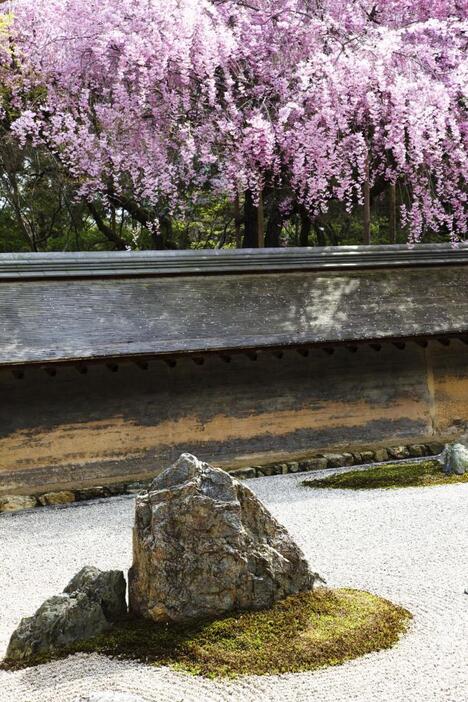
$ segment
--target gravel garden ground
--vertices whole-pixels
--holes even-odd
[[[285,524],[304,551],[313,568],[325,576],[330,586],[365,589],[387,598],[411,611],[415,615],[408,632],[393,649],[373,653],[346,664],[313,672],[279,676],[243,677],[233,680],[214,681],[140,663],[107,659],[100,656],[79,654],[66,660],[15,672],[0,671],[0,699],[4,702],[92,702],[105,699],[99,692],[128,693],[106,698],[110,701],[179,702],[203,700],[250,700],[344,702],[352,699],[361,702],[455,702],[464,699],[468,685],[468,595],[463,593],[468,584],[466,540],[468,484],[389,490],[355,491],[314,489],[303,487],[304,474],[255,479],[248,483],[281,522]],[[5,652],[9,637],[20,617],[32,614],[44,599],[61,591],[72,575],[87,563],[103,568],[127,568],[131,561],[131,529],[133,517],[133,498],[121,497],[98,502],[3,515],[0,519],[0,551],[3,559],[0,574],[0,658]]]

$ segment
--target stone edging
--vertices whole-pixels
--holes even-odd
[[[381,463],[391,460],[400,460],[410,458],[418,458],[439,455],[444,449],[444,445],[439,443],[432,443],[428,444],[416,444],[405,446],[398,446],[386,448],[378,448],[374,450],[364,450],[360,452],[325,453],[302,460],[296,461],[254,466],[230,471],[233,476],[240,479],[245,479],[284,474],[288,474],[345,467],[354,465],[359,466],[374,463]]]
[[[356,465],[356,466],[387,461],[438,455],[443,451],[444,445],[436,442],[427,444],[418,444],[380,448],[358,452],[330,453],[317,454],[305,459],[295,461],[272,463],[231,470],[227,469],[235,478],[243,480],[260,477],[305,472]],[[128,494],[136,494],[147,488],[151,482],[153,478],[146,480],[91,487],[72,490],[65,490],[34,495],[12,495],[0,496],[0,512],[9,512],[38,507],[68,504],[76,502]]]

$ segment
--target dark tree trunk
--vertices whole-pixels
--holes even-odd
[[[396,244],[397,242],[397,212],[396,189],[396,184],[389,184],[389,225],[390,239],[391,243]]]
[[[242,248],[242,240],[241,227],[243,220],[240,209],[240,202],[239,197],[237,194],[233,202],[233,206],[235,229],[235,239],[237,248]]]
[[[309,216],[305,209],[301,208],[301,212],[300,215],[301,219],[300,238],[300,247],[307,247],[309,244],[309,238],[311,231],[311,221]]]
[[[166,214],[159,217],[159,226],[160,230],[158,234],[152,232],[152,239],[156,249],[161,250],[175,248],[173,241],[173,233],[172,218]]]
[[[369,153],[366,159],[366,169],[365,180],[363,186],[363,198],[364,202],[363,211],[363,243],[366,245],[370,245],[371,241],[371,208],[370,185],[370,164]]]
[[[325,247],[327,244],[325,234],[323,229],[319,221],[315,221],[317,222],[314,222],[314,228],[317,239],[317,245],[321,247]]]
[[[126,243],[117,233],[114,228],[108,225],[101,215],[97,207],[92,203],[88,202],[87,206],[99,231],[112,243],[117,250],[126,250]]]
[[[326,227],[329,240],[332,246],[336,246],[340,245],[339,237],[332,224],[328,223]]]
[[[266,247],[280,247],[280,238],[283,221],[282,216],[275,199],[273,199],[271,205],[266,229],[265,244]]]
[[[243,248],[258,248],[258,214],[257,209],[254,204],[251,191],[245,191],[244,204],[244,229]]]
[[[264,204],[263,193],[260,193],[259,202],[257,209],[257,239],[259,248],[265,248],[265,225],[264,208]]]
[[[161,250],[177,248],[172,239],[172,220],[170,216],[166,215],[159,216],[159,224],[160,230],[159,235],[151,225],[154,220],[154,215],[145,209],[141,207],[134,201],[122,195],[116,196],[111,193],[109,195],[110,201],[117,206],[122,208],[135,220],[150,231],[152,241],[155,249]]]

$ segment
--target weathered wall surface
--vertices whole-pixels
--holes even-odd
[[[422,268],[322,271],[228,275],[75,280],[57,281],[46,280],[0,282],[0,364],[46,362],[187,352],[201,353],[208,350],[259,348],[300,344],[335,343],[369,339],[384,339],[458,333],[466,328],[468,316],[468,265]]]
[[[310,351],[308,358],[289,350],[279,359],[269,352],[259,353],[257,362],[242,355],[233,355],[230,364],[217,357],[208,357],[200,367],[189,359],[179,360],[173,369],[160,360],[151,361],[146,371],[130,363],[121,365],[115,374],[102,365],[89,366],[88,374],[80,376],[74,367],[61,368],[53,378],[39,368],[28,370],[22,380],[15,379],[9,370],[0,370],[0,494],[68,485],[94,484],[130,476],[141,477],[156,472],[186,450],[220,465],[244,465],[306,454],[318,450],[415,441],[461,433],[468,423],[468,355],[466,345],[453,340],[448,348],[432,341],[426,350],[410,343],[403,351],[384,344],[379,352],[363,346],[353,353],[341,348],[331,356],[318,349]]]
[[[429,386],[433,395],[433,419],[435,431],[441,434],[462,433],[468,429],[468,345],[452,342],[449,347],[444,347],[439,344],[431,344],[427,351],[427,356],[430,382]]]

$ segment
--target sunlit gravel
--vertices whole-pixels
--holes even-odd
[[[215,682],[133,662],[112,660],[95,655],[78,655],[63,661],[13,673],[0,672],[0,702],[125,702],[210,702],[216,700],[295,702],[461,702],[468,699],[468,595],[463,592],[468,586],[468,485],[365,491],[315,490],[301,486],[304,475],[259,478],[248,483],[301,544],[314,570],[325,576],[330,586],[352,586],[380,594],[409,609],[415,615],[409,631],[394,649],[375,653],[337,667],[304,674],[240,678],[233,681]],[[62,590],[71,576],[85,564],[125,569],[130,565],[133,498],[127,497],[0,516],[0,657],[4,654],[10,634],[22,616],[31,615],[44,599]]]

